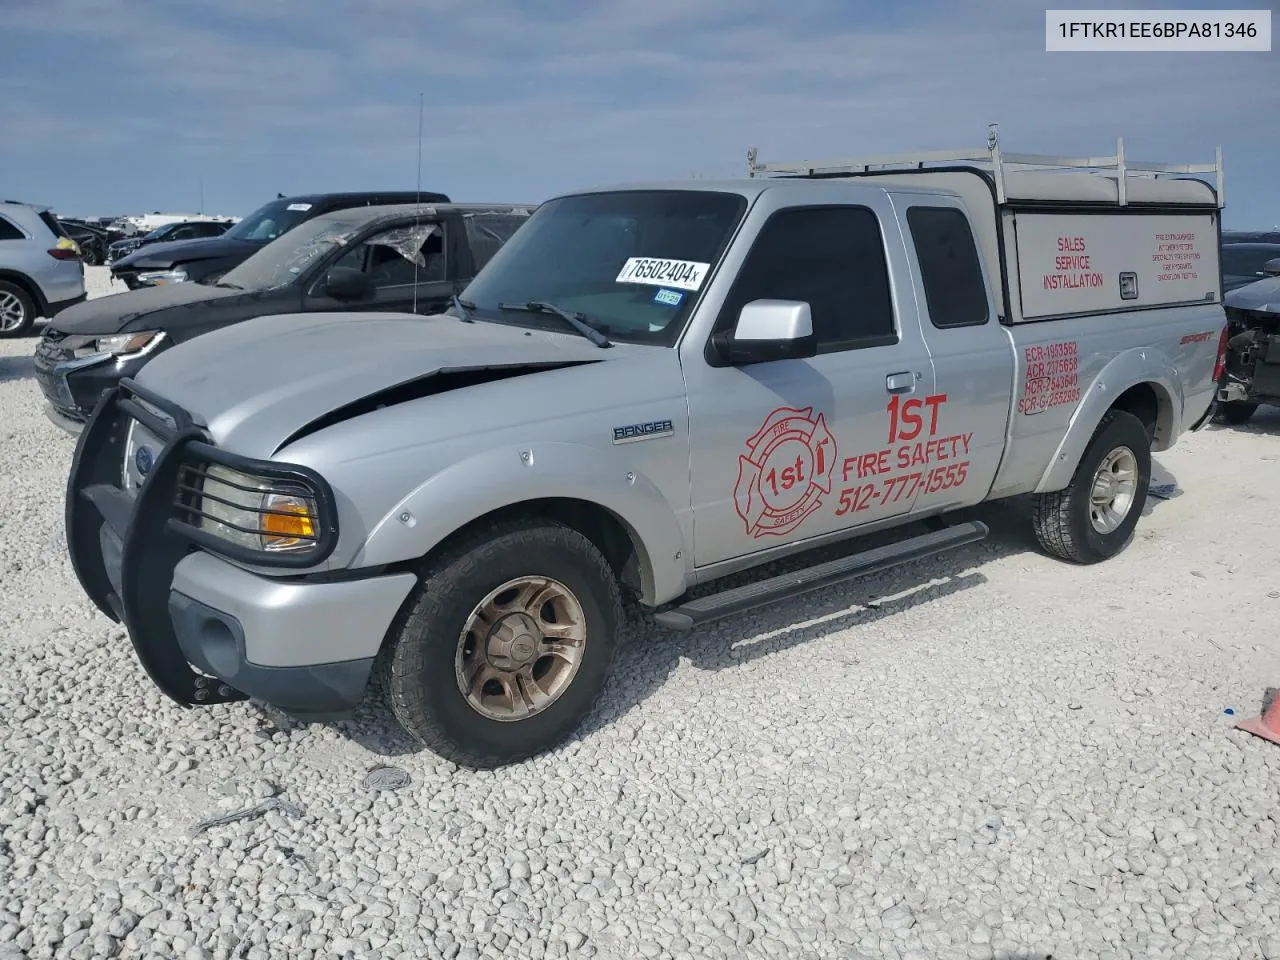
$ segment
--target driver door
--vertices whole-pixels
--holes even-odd
[[[922,468],[912,466],[912,452],[934,404],[934,368],[920,332],[916,303],[910,290],[895,289],[889,275],[905,276],[905,251],[891,233],[887,241],[881,223],[894,223],[892,210],[884,198],[868,197],[858,202],[778,209],[768,215],[721,309],[715,330],[732,330],[743,305],[762,299],[809,303],[818,354],[804,359],[777,359],[743,365],[686,363],[689,392],[695,565],[704,567],[878,522],[909,512],[917,496]],[[905,407],[913,412],[908,430],[894,412]]]
[[[440,312],[449,306],[454,289],[448,277],[446,225],[439,220],[404,224],[381,230],[355,245],[329,266],[361,270],[373,283],[372,295],[360,301],[337,301],[324,291],[324,270],[319,276],[308,297],[308,310],[351,310],[393,312],[414,312],[424,315]]]

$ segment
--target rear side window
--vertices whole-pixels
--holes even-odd
[[[930,320],[935,327],[943,329],[986,324],[989,318],[986,289],[973,235],[966,216],[959,209],[916,206],[908,209],[907,219],[920,267]]]
[[[791,208],[772,215],[763,227],[743,265],[727,300],[718,325],[723,329],[732,328],[743,305],[758,299],[782,299],[808,302],[819,353],[896,343],[897,337],[883,238],[876,214],[865,206]]]
[[[2,216],[0,216],[0,241],[7,240],[20,240],[25,239],[24,233],[20,230],[11,222]]]
[[[485,265],[528,218],[509,214],[467,214],[463,219],[469,246],[472,251],[476,272]]]
[[[48,211],[43,211],[39,215],[42,222],[48,227],[55,237],[67,237],[68,235],[63,227],[55,217]]]

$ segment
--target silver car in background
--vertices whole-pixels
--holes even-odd
[[[27,332],[38,317],[50,318],[67,307],[84,300],[86,296],[84,266],[79,248],[47,208],[3,199],[0,203],[0,337],[17,337]]]

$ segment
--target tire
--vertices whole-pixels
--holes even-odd
[[[1239,401],[1234,401],[1221,404],[1215,418],[1228,425],[1241,425],[1250,420],[1259,407],[1258,403]]]
[[[81,247],[82,260],[86,266],[95,266],[100,265],[102,259],[96,246],[89,244]]]
[[[545,518],[512,520],[465,538],[425,566],[419,583],[390,628],[376,670],[385,700],[398,722],[411,736],[447,760],[469,768],[488,769],[523,760],[557,746],[576,730],[599,698],[617,656],[623,616],[618,581],[600,551],[582,534]],[[565,643],[560,648],[578,653],[577,667],[570,670],[564,658],[542,654],[541,632],[503,636],[502,625],[533,623],[516,615],[506,590],[491,603],[490,640],[478,642],[479,632],[463,633],[476,609],[494,592],[516,580],[522,588],[531,580],[543,581],[544,596],[555,595],[555,619],[571,632],[576,618],[581,624],[582,644]],[[516,720],[507,709],[529,686],[495,670],[495,665],[509,667],[523,657],[532,676],[543,670],[539,683],[558,688],[547,704]],[[464,693],[464,675],[474,670],[477,682],[471,686],[478,700]],[[545,627],[547,607],[534,601],[538,619]],[[520,701],[528,711],[536,698],[520,696]],[[576,612],[563,604],[577,602]]]
[[[1131,538],[1145,503],[1151,475],[1151,455],[1149,435],[1141,420],[1126,411],[1110,410],[1104,417],[1083,455],[1070,484],[1063,490],[1037,496],[1033,512],[1033,524],[1038,541],[1046,552],[1062,559],[1081,564],[1095,563],[1111,558],[1123,550]],[[1096,520],[1091,497],[1099,470],[1122,450],[1117,466],[1122,467],[1127,459],[1131,466],[1133,479],[1126,506],[1122,494],[1111,500],[1113,510],[1099,509]],[[1118,514],[1119,522],[1110,527]],[[1123,484],[1112,492],[1125,489]]]
[[[36,319],[37,309],[31,296],[21,287],[9,281],[0,280],[0,338],[11,338],[21,336],[30,330]]]

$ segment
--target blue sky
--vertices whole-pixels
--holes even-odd
[[[1280,225],[1280,54],[1069,54],[1044,52],[1044,5],[1018,0],[801,0],[787,4],[762,0],[473,0],[0,0],[0,182],[5,196],[50,204],[68,216],[197,209],[203,177],[206,213],[244,214],[275,195],[349,188],[412,188],[415,180],[419,91],[425,94],[423,185],[462,200],[535,202],[574,187],[637,179],[739,175],[748,146],[758,146],[762,161],[981,145],[988,122],[998,121],[1007,150],[1105,155],[1123,134],[1131,158],[1175,162],[1211,162],[1216,144],[1226,152],[1228,228]],[[1200,0],[1200,8],[1249,6]]]

